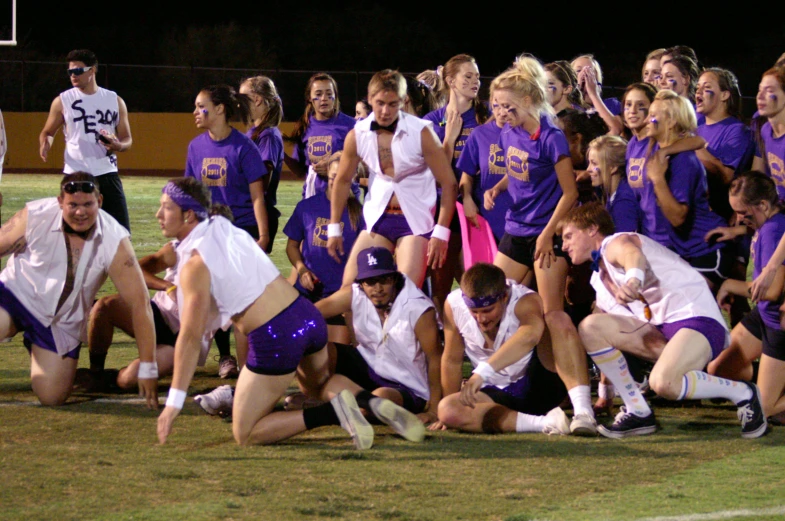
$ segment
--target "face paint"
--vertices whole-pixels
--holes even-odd
[[[202,109],[201,112],[203,115],[207,115],[208,113],[209,112],[205,109]]]
[[[778,98],[776,94],[769,94],[768,97],[771,100],[775,102],[776,102]]]
[[[714,93],[713,91],[708,89],[704,89],[703,93],[705,98],[707,98],[713,95]]]
[[[554,94],[556,91],[557,90],[555,85],[549,85],[548,87]]]
[[[674,89],[675,89],[677,83],[675,79],[669,79],[668,82],[673,90]]]
[[[658,125],[658,121],[656,117],[653,117],[649,120],[652,125],[656,127]]]

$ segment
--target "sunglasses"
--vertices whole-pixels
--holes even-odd
[[[378,284],[385,285],[391,283],[393,279],[393,275],[388,274],[386,275],[382,275],[374,277],[367,278],[360,281],[361,284],[367,286],[374,286]]]
[[[77,76],[81,75],[92,68],[92,66],[88,66],[84,67],[77,67],[69,69],[67,71],[68,76],[76,75]]]
[[[81,192],[89,194],[94,192],[96,187],[94,183],[90,181],[70,181],[63,185],[63,192],[70,194],[74,194],[78,192]]]

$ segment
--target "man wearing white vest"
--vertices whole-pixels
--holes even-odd
[[[567,390],[556,372],[551,347],[542,337],[545,331],[542,301],[536,292],[505,278],[504,272],[498,267],[487,263],[477,263],[464,273],[460,287],[447,296],[444,317],[445,346],[442,364],[442,381],[444,397],[438,407],[439,425],[474,433],[539,432],[550,434],[570,434],[570,427],[566,415],[559,406],[567,395]],[[462,369],[465,353],[474,367],[472,376],[462,385]]]
[[[61,180],[59,196],[29,202],[0,228],[0,256],[11,255],[5,268],[0,274],[0,338],[9,338],[24,331],[24,343],[30,352],[32,389],[43,405],[60,405],[68,398],[72,390],[81,344],[86,339],[87,317],[98,291],[108,275],[129,307],[140,358],[138,386],[149,407],[157,408],[157,365],[155,361],[155,334],[148,292],[127,231],[105,212],[100,209],[102,197],[94,177],[82,172],[77,172]]]
[[[46,163],[51,145],[58,130],[63,126],[66,143],[64,173],[86,172],[96,177],[103,197],[103,209],[130,231],[128,211],[122,184],[118,174],[116,153],[128,150],[133,145],[125,102],[115,92],[99,87],[96,80],[98,64],[95,54],[88,50],[74,50],[67,55],[68,74],[73,88],[63,92],[53,100],[46,123],[39,136],[40,157]]]
[[[335,370],[326,387],[335,391],[346,388],[356,395],[358,404],[378,419],[389,424],[406,437],[406,428],[394,425],[386,418],[394,415],[376,412],[373,397],[385,398],[406,410],[395,415],[401,423],[407,425],[418,434],[412,437],[422,439],[424,432],[423,424],[436,421],[436,408],[441,398],[440,366],[441,348],[433,303],[407,276],[397,270],[391,253],[384,247],[372,247],[360,251],[357,256],[357,278],[355,283],[316,303],[317,308],[325,318],[352,311],[352,326],[358,347],[337,344],[331,358],[335,363]],[[308,388],[308,382],[302,382],[304,387]]]

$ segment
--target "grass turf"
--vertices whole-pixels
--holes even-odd
[[[618,441],[523,434],[492,436],[441,432],[429,435],[423,444],[412,444],[394,436],[387,427],[379,428],[373,450],[356,453],[344,432],[336,427],[318,429],[273,446],[240,448],[233,442],[230,423],[206,415],[189,399],[166,446],[156,446],[155,413],[132,401],[134,394],[103,396],[74,395],[62,408],[39,407],[30,389],[29,358],[18,337],[0,347],[0,467],[4,481],[0,490],[0,519],[187,519],[191,520],[240,519],[475,520],[622,520],[707,513],[714,515],[695,519],[782,519],[785,505],[784,432],[781,428],[758,440],[742,440],[733,407],[706,404],[702,407],[656,408],[662,430],[653,436]],[[164,243],[154,216],[163,178],[125,178],[131,219],[134,245],[139,256],[154,252]],[[28,200],[55,194],[59,176],[5,175],[0,186],[5,220]],[[136,346],[126,335],[117,333],[106,367],[120,367],[136,356]],[[189,395],[226,383],[216,377],[217,363],[210,358],[206,367],[197,370]],[[281,231],[300,194],[300,183],[284,182],[280,191]],[[289,274],[280,230],[272,258],[280,270]],[[165,395],[169,380],[164,379],[159,390]],[[109,283],[100,294],[114,292]],[[81,357],[80,366],[87,366],[87,356]]]

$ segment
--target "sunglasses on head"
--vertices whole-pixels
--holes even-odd
[[[359,282],[363,285],[370,286],[374,286],[377,284],[382,284],[382,285],[391,283],[393,278],[393,274],[386,274],[388,275],[383,275],[367,278]]]
[[[91,69],[93,67],[91,66],[87,66],[85,67],[78,67],[72,68],[67,70],[68,76],[70,76],[74,75],[78,76]]]
[[[63,185],[63,192],[70,194],[74,194],[78,192],[81,192],[89,194],[95,192],[95,184],[90,181],[70,181]]]

